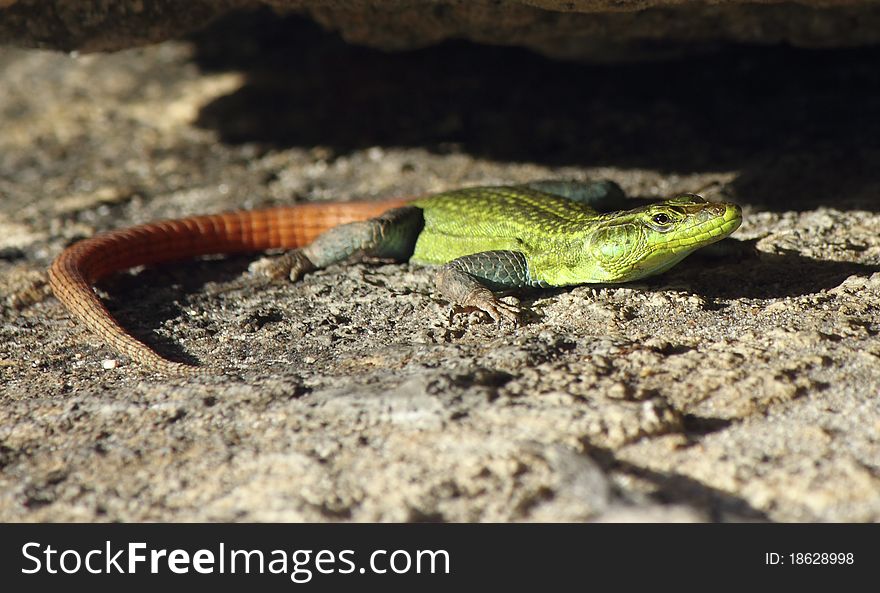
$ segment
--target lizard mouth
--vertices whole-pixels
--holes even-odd
[[[742,222],[742,210],[740,206],[736,204],[729,204],[724,204],[725,208],[725,211],[722,217],[722,224],[718,227],[721,235],[725,237],[737,230]]]

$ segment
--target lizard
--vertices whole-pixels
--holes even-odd
[[[91,287],[103,277],[134,267],[207,255],[285,249],[292,250],[277,258],[254,263],[251,270],[273,279],[299,280],[304,274],[360,255],[437,266],[436,289],[448,302],[487,313],[495,322],[518,321],[522,309],[497,299],[496,292],[530,288],[557,287],[594,283],[613,284],[632,281],[664,272],[696,250],[727,237],[742,224],[742,211],[737,204],[709,202],[696,194],[682,194],[660,202],[630,209],[619,185],[605,180],[585,182],[544,180],[518,185],[463,188],[421,197],[369,201],[309,203],[173,219],[103,233],[70,245],[53,262],[49,271],[50,288],[71,314],[111,346],[132,360],[167,374],[209,373],[211,368],[168,360],[128,333],[112,316]]]

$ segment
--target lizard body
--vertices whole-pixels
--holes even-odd
[[[741,224],[741,211],[737,205],[711,203],[689,194],[640,208],[600,213],[593,207],[626,206],[621,188],[610,182],[539,182],[517,186],[467,188],[410,200],[299,205],[170,220],[110,232],[72,245],[54,261],[49,271],[50,287],[70,312],[113,347],[133,359],[167,373],[191,372],[202,369],[165,359],[132,336],[114,320],[92,289],[92,284],[109,274],[136,266],[189,258],[199,255],[256,251],[277,248],[294,250],[270,263],[260,262],[253,268],[267,275],[297,280],[305,273],[357,255],[368,255],[440,266],[437,275],[438,291],[451,302],[485,311],[495,320],[516,320],[520,309],[497,300],[493,290],[595,283],[626,282],[665,271],[693,251],[730,235]]]

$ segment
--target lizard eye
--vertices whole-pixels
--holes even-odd
[[[671,221],[670,217],[665,213],[659,213],[654,215],[652,219],[656,224],[661,225],[668,225]]]

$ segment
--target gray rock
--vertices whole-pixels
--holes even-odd
[[[876,52],[739,51],[675,62],[608,67],[556,63],[517,51],[480,47],[435,48],[412,55],[378,55],[306,29],[311,61],[292,63],[287,48],[240,63],[260,38],[217,31],[205,39],[78,57],[6,48],[0,56],[0,521],[633,521],[878,521],[880,439],[880,206]],[[500,330],[477,315],[456,314],[432,292],[432,272],[415,266],[372,262],[330,267],[295,285],[261,283],[245,273],[254,256],[184,262],[122,274],[103,282],[98,291],[121,322],[166,354],[224,363],[231,375],[192,379],[161,377],[129,363],[79,326],[45,290],[45,268],[67,244],[96,232],[166,217],[295,202],[406,195],[468,185],[569,177],[615,179],[637,203],[686,190],[742,203],[746,219],[729,254],[707,260],[690,258],[663,276],[633,285],[583,287],[518,295],[535,315],[520,328]]]
[[[571,1],[537,0],[472,0],[464,3],[452,0],[226,0],[219,1],[65,0],[4,0],[0,2],[0,43],[85,52],[116,50],[181,37],[201,29],[215,19],[235,11],[265,6],[282,13],[306,14],[330,30],[339,31],[346,40],[386,50],[400,50],[424,47],[449,39],[465,39],[482,43],[526,47],[553,57],[609,61],[664,57],[710,49],[722,43],[787,44],[803,47],[848,47],[880,42],[880,9],[873,2],[852,0],[802,0],[798,2],[716,2],[668,0],[575,0]]]

